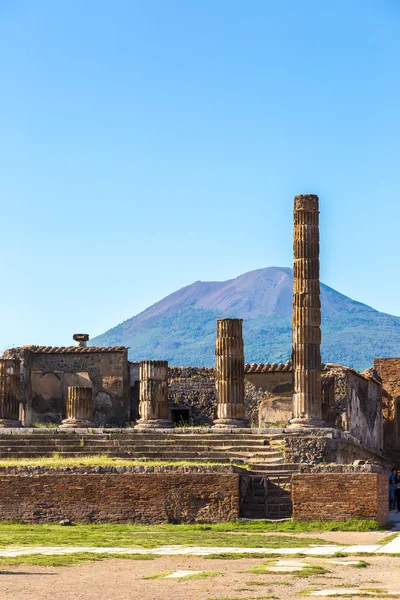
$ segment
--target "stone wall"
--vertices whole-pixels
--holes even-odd
[[[327,521],[331,520],[342,521],[350,519],[371,519],[385,525],[389,520],[388,509],[388,478],[386,474],[370,473],[320,473],[316,474],[296,474],[292,476],[292,490],[293,520],[310,521],[316,520]]]
[[[382,448],[381,385],[372,377],[368,377],[353,370],[339,365],[328,364],[323,366],[322,377],[322,389],[323,417],[327,423],[349,432],[363,444],[379,452]],[[293,388],[291,367],[290,363],[278,365],[267,364],[245,365],[245,405],[246,417],[253,427],[284,427],[292,417],[292,398]],[[190,415],[190,423],[194,425],[211,425],[215,417],[216,402],[214,368],[170,367],[169,396],[171,409],[188,408]]]
[[[195,426],[204,425],[211,425],[216,417],[216,407],[215,374],[213,368],[199,367],[169,367],[169,400],[171,410],[188,409],[189,413],[190,424]],[[279,402],[282,402],[281,414],[282,424],[286,424],[285,417],[289,409],[291,415],[291,393],[286,390],[291,389],[291,372],[269,372],[261,373],[251,373],[245,372],[245,416],[252,426],[258,427],[260,423],[260,414],[262,419],[261,426],[272,426],[277,424],[273,421],[267,422],[269,414],[273,420],[277,415],[276,410]],[[273,399],[276,403],[274,410],[264,413],[260,408]]]
[[[374,367],[382,381],[383,395],[382,400],[384,446],[385,453],[392,455],[398,460],[400,459],[400,358],[376,358],[374,361]]]
[[[57,522],[65,517],[75,522],[114,523],[134,522],[147,524],[166,523],[213,523],[237,519],[239,515],[239,475],[235,473],[129,473],[54,473],[38,474],[32,469],[29,474],[25,473],[9,475],[0,472],[0,514],[2,520],[16,520],[26,523],[36,523]]]
[[[362,445],[357,438],[348,433],[337,429],[325,428],[311,430],[298,430],[294,433],[287,433],[284,439],[284,450],[285,462],[301,464],[317,465],[320,464],[335,464],[348,465],[354,463],[354,461],[367,461],[372,464],[381,465],[388,469],[390,466],[386,459],[372,448]]]
[[[383,453],[383,434],[382,411],[382,389],[380,385],[371,380],[365,379],[355,372],[347,371],[348,385],[348,430],[353,436],[359,440],[361,444],[377,452]]]
[[[171,411],[185,409],[189,411],[189,420],[190,424],[195,426],[204,425],[211,425],[214,420],[216,412],[216,406],[215,377],[213,368],[197,367],[169,367],[169,401]]]
[[[126,348],[48,348],[26,347],[6,351],[5,356],[16,355],[21,357],[23,373],[21,389],[24,425],[35,423],[60,423],[64,417],[68,386],[92,386],[95,409],[95,425],[123,425],[130,420],[129,374]]]

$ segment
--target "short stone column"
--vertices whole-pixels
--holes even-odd
[[[20,387],[21,383],[20,374],[20,363],[19,359],[0,359],[0,428],[9,427],[21,427],[21,423],[19,420]]]
[[[139,409],[140,419],[137,421],[136,428],[141,429],[158,429],[173,427],[169,415],[168,390],[168,361],[142,361],[140,364],[140,396]]]
[[[94,413],[93,390],[91,387],[75,386],[70,386],[68,389],[68,393],[66,407],[66,419],[62,420],[61,428],[88,428],[94,426]]]
[[[242,319],[217,319],[216,358],[216,371],[217,417],[214,423],[214,428],[220,429],[239,428],[248,427],[248,422],[245,418],[244,399],[244,351],[242,333]]]
[[[293,417],[290,424],[290,428],[309,427],[320,427],[325,425],[322,416],[321,357],[320,353],[321,335],[321,314],[319,269],[319,200],[317,195],[299,195],[294,198],[294,269],[293,276],[294,290],[293,297],[292,332],[293,388]]]

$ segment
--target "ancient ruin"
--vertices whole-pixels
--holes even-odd
[[[167,428],[172,427],[169,417],[168,400],[168,361],[142,361],[140,364],[140,401],[139,408],[140,418],[137,422],[136,427],[140,429]]]
[[[321,316],[319,266],[319,200],[317,195],[299,195],[294,198],[294,257],[292,339],[293,347],[292,354],[294,383],[293,398],[293,416],[290,427],[320,427],[324,424],[322,418],[321,363],[320,345],[321,341]]]
[[[96,454],[147,461],[162,461],[161,472],[145,466],[122,468],[107,467],[107,473],[69,471],[68,481],[55,472],[4,474],[1,489],[38,498],[27,520],[56,520],[74,481],[79,483],[75,492],[74,514],[78,519],[96,521],[186,522],[239,518],[284,518],[292,514],[301,519],[312,518],[311,506],[320,519],[373,518],[382,523],[388,521],[386,475],[393,461],[400,461],[400,358],[376,358],[374,367],[361,373],[342,365],[321,362],[321,316],[319,270],[319,201],[316,195],[299,195],[294,199],[294,271],[292,359],[280,364],[245,364],[241,318],[218,318],[214,367],[170,366],[164,360],[144,360],[138,364],[128,361],[128,347],[90,347],[88,334],[73,334],[76,345],[67,347],[26,346],[7,350],[0,362],[0,457]],[[9,518],[20,519],[19,505],[4,497],[3,505]],[[328,511],[320,494],[326,474],[330,473],[330,507]],[[104,505],[98,497],[96,485],[108,490],[111,483],[115,494]],[[352,499],[358,496],[363,481],[371,494],[356,506]],[[54,501],[39,481],[44,476],[58,495]],[[91,496],[92,508],[85,506],[85,498]],[[43,512],[42,503],[52,507]],[[40,428],[51,424],[55,429]],[[163,492],[158,493],[160,480]]]
[[[74,386],[70,386],[68,389],[68,393],[66,407],[66,419],[62,420],[61,428],[82,428],[93,427],[94,423],[93,418],[94,413],[93,396],[93,391],[92,387]]]
[[[249,423],[245,420],[244,399],[244,354],[242,332],[242,319],[217,319],[216,355],[216,382],[217,404],[217,418],[214,423],[215,428],[247,427]]]
[[[15,359],[0,359],[0,427],[17,427],[21,425],[19,418],[20,392],[20,360]]]

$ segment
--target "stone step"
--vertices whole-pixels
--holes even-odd
[[[18,433],[10,432],[10,430],[4,429],[0,431],[0,438],[13,438],[17,437],[26,439],[38,436],[49,437],[70,437],[74,436],[81,437],[87,437],[109,439],[134,439],[139,438],[177,440],[177,439],[224,440],[245,440],[249,442],[262,440],[271,441],[277,441],[282,440],[286,437],[285,435],[255,434],[250,433],[246,434],[237,434],[233,432],[196,433],[188,432],[176,433],[172,432],[144,431],[139,430],[127,433],[119,432],[113,433],[112,431],[102,432],[93,431],[93,433],[87,430],[73,431],[71,430],[67,431],[42,428],[44,429],[35,429],[25,433],[24,429],[18,430]]]
[[[295,463],[281,463],[276,468],[277,471],[284,471],[297,472],[299,468],[299,465]],[[252,470],[259,472],[264,472],[262,473],[268,474],[269,471],[274,470],[272,466],[261,463],[252,463]]]
[[[155,447],[158,451],[168,454],[177,452],[181,453],[190,452],[209,452],[225,454],[239,455],[247,459],[252,459],[255,464],[257,464],[257,458],[261,459],[260,465],[266,459],[283,459],[282,453],[275,451],[266,449],[252,452],[238,447],[234,448],[226,447],[222,448],[197,445],[183,447],[179,446],[174,447],[158,445],[133,445],[129,444],[113,445],[98,445],[89,443],[65,444],[60,442],[56,445],[40,444],[22,444],[6,445],[0,446],[0,451],[5,452],[22,451],[26,449],[52,452],[53,451],[74,450],[86,453],[93,452],[102,452],[125,451],[141,452],[145,453],[154,451]]]
[[[239,450],[245,452],[256,452],[276,454],[280,452],[278,449],[272,447],[259,444],[254,444],[250,446],[244,443],[236,444],[222,444],[201,443],[194,441],[190,443],[181,444],[179,440],[173,444],[163,442],[154,444],[154,442],[138,440],[133,441],[129,440],[124,441],[116,440],[95,440],[91,438],[57,439],[31,439],[25,440],[14,439],[8,440],[0,440],[0,448],[9,448],[23,446],[46,446],[50,447],[67,446],[79,446],[105,448],[129,447],[144,448],[154,448],[155,445],[160,448],[191,448],[195,447],[200,448],[211,448],[217,450]]]
[[[112,458],[117,458],[133,460],[137,460],[145,462],[160,461],[165,461],[171,463],[182,461],[190,463],[206,462],[224,464],[230,464],[233,462],[237,462],[229,458],[219,456],[182,456],[175,459],[167,458],[161,455],[145,456],[121,455],[116,454],[109,457]],[[38,452],[24,452],[13,454],[11,458],[9,454],[0,453],[0,459],[7,459],[12,458],[16,459],[33,458],[48,458],[49,454]],[[67,458],[83,458],[83,454],[72,452],[60,452],[58,457]]]
[[[144,455],[137,453],[127,453],[121,452],[107,454],[111,458],[116,458],[145,461],[159,461],[176,462],[180,461],[207,462],[226,463],[241,462],[233,457],[228,457],[223,455],[217,454],[186,453],[181,455],[169,456],[159,453],[155,452]],[[48,457],[53,456],[45,452],[35,451],[25,451],[21,452],[16,452],[11,455],[8,453],[0,452],[0,459],[8,459],[12,458],[17,459],[21,458]],[[85,455],[81,453],[67,451],[56,453],[61,457],[83,458]]]
[[[0,438],[0,446],[25,445],[37,444],[46,445],[56,445],[61,443],[74,445],[82,442],[100,446],[105,445],[144,445],[153,446],[156,444],[160,446],[170,447],[174,447],[178,445],[182,447],[195,445],[200,446],[225,448],[226,447],[235,448],[235,447],[252,449],[269,450],[278,451],[278,447],[256,441],[248,442],[245,440],[238,441],[232,440],[185,440],[179,439],[171,441],[165,440],[152,440],[147,438],[131,439],[124,440],[118,439],[102,439],[84,436],[74,436],[70,438],[59,437],[55,438],[48,438],[40,436],[31,436],[28,438],[5,436]]]

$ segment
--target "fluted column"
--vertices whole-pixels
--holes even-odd
[[[320,350],[321,338],[321,316],[319,266],[319,200],[317,195],[299,195],[294,198],[294,264],[293,281],[294,285],[292,323],[292,349],[293,371],[293,416],[290,427],[320,427],[325,425],[322,419],[321,360]]]
[[[20,383],[20,363],[19,359],[0,359],[0,428],[7,427],[21,427],[21,423],[19,420]]]
[[[217,418],[214,424],[215,428],[248,427],[248,422],[245,418],[244,399],[244,353],[242,333],[242,319],[217,319],[216,358],[216,372]]]
[[[82,428],[93,427],[94,423],[94,413],[93,390],[91,387],[75,386],[70,386],[68,389],[66,408],[66,419],[62,420],[61,428]]]
[[[172,424],[169,418],[168,391],[168,361],[142,361],[140,364],[140,398],[139,409],[140,419],[137,421],[136,428],[143,429],[170,428]]]

